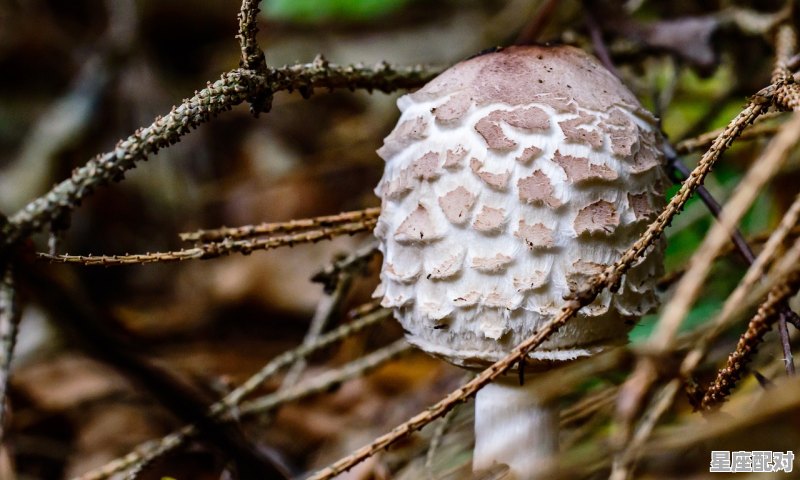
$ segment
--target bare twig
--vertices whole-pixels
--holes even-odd
[[[682,382],[678,379],[673,379],[655,395],[650,407],[641,418],[638,427],[626,445],[621,454],[615,455],[609,480],[626,480],[631,474],[640,451],[661,417],[671,406]]]
[[[777,318],[778,306],[796,292],[800,286],[800,268],[795,268],[782,282],[771,290],[766,301],[760,306],[756,315],[750,320],[747,330],[740,338],[735,350],[728,358],[726,367],[720,370],[714,382],[710,385],[701,402],[701,408],[708,410],[712,409],[726,398],[734,387],[742,372],[765,335]]]
[[[603,39],[603,32],[596,18],[591,2],[583,1],[582,3],[585,23],[590,35],[595,54],[604,66],[615,76],[621,78],[619,73],[615,66],[607,47]]]
[[[221,400],[210,407],[207,414],[211,417],[217,418],[237,407],[243,398],[257,389],[268,379],[277,373],[280,369],[292,364],[300,358],[304,358],[316,351],[357,333],[390,317],[389,310],[381,310],[355,320],[319,337],[313,345],[303,345],[293,350],[284,353],[275,358],[241,385],[229,393]],[[197,428],[193,425],[187,425],[160,440],[148,441],[138,446],[125,456],[114,460],[99,468],[86,473],[75,480],[102,480],[127,469],[136,464],[154,458],[182,445],[185,441],[197,435]]]
[[[619,480],[629,478],[635,462],[658,421],[671,406],[680,388],[682,378],[688,378],[699,363],[712,341],[721,332],[723,327],[730,319],[733,311],[727,313],[723,312],[710,322],[712,326],[704,336],[684,358],[680,368],[681,378],[676,378],[660,389],[655,399],[645,413],[631,438],[624,437],[624,447],[620,453],[616,455],[613,466],[612,477]],[[788,274],[800,258],[800,241],[796,241],[792,249],[775,268],[778,278],[767,278],[763,287],[767,289],[774,289],[780,287],[782,281]],[[623,393],[626,397],[639,396],[634,400],[639,402],[653,382],[653,377],[636,385],[630,380],[624,385]],[[748,309],[753,299],[761,297],[764,293],[757,289],[750,294],[748,299],[740,299],[737,304],[741,311]],[[637,368],[630,379],[640,376],[652,362],[645,358],[637,364]],[[774,253],[765,248],[755,262],[756,268]],[[778,234],[770,238],[770,242],[779,243],[781,235],[779,231]],[[782,307],[780,302],[777,307]]]
[[[426,454],[424,468],[428,476],[432,480],[436,479],[433,472],[433,464],[443,439],[453,418],[458,411],[457,407],[450,411],[441,419],[432,435]]]
[[[686,272],[686,268],[680,267],[666,274],[660,278],[657,285],[659,289],[667,289],[681,278]],[[775,231],[770,231],[750,236],[746,240],[747,245],[755,245],[764,244],[773,238]],[[735,246],[729,243],[721,250],[715,258],[715,261],[727,256],[736,251]],[[800,236],[800,227],[796,226],[791,228],[783,234],[783,238],[793,239]],[[763,248],[767,248],[765,244]]]
[[[402,339],[342,366],[294,386],[243,403],[237,410],[237,416],[242,417],[270,413],[282,405],[325,392],[329,392],[335,387],[349,380],[362,376],[366,373],[412,350],[412,346]],[[147,463],[177,447],[196,434],[196,429],[190,424],[157,441],[145,443],[129,454],[99,469],[80,476],[76,480],[100,480],[137,465]],[[230,413],[230,410],[220,410],[218,414]],[[231,421],[233,417],[225,415],[224,420]]]
[[[307,346],[314,345],[318,340],[323,330],[340,311],[343,302],[352,284],[352,275],[345,274],[339,277],[334,291],[320,299],[305,336],[302,345]],[[284,377],[281,385],[281,389],[287,389],[293,386],[297,383],[306,367],[307,363],[305,357],[299,357],[291,366],[289,370]]]
[[[2,360],[0,360],[0,444],[3,444],[5,429],[6,405],[6,396],[10,374],[10,368],[17,336],[18,327],[21,313],[12,264],[8,261],[3,269],[2,276],[0,280],[0,348],[2,348]]]
[[[269,412],[281,405],[309,396],[331,390],[334,387],[348,380],[358,377],[371,370],[399,356],[412,350],[412,346],[402,339],[362,357],[342,367],[318,376],[287,389],[242,403],[238,411],[243,415],[260,414]]]
[[[192,129],[261,92],[272,92],[298,90],[305,95],[310,95],[315,87],[378,90],[386,92],[420,86],[437,74],[438,70],[419,67],[396,69],[385,63],[379,64],[375,69],[359,66],[335,66],[319,58],[315,62],[276,69],[270,67],[265,75],[257,75],[246,69],[235,69],[222,75],[220,79],[204,88],[149,126],[138,130],[135,134],[119,142],[113,151],[99,155],[74,171],[69,179],[63,181],[10,217],[9,222],[0,229],[0,246],[8,247],[31,234],[43,230],[55,219],[62,217],[75,208],[98,187],[122,179],[125,172],[165,147],[177,142]]]
[[[708,148],[716,137],[721,133],[722,129],[717,129],[702,134],[696,137],[683,140],[679,142],[675,145],[675,149],[678,154],[687,154],[702,149]],[[780,129],[780,125],[766,124],[756,124],[744,131],[740,136],[740,140],[752,140],[770,136],[775,134]],[[767,114],[763,117],[770,117],[771,115]]]
[[[759,164],[768,163],[764,177],[755,173],[752,167],[741,184],[746,188],[740,188],[726,207],[722,215],[693,257],[686,275],[682,279],[672,301],[666,308],[650,346],[658,353],[666,353],[673,341],[679,325],[685,314],[706,274],[711,262],[724,245],[738,218],[752,201],[756,191],[770,178],[776,167],[784,160],[788,150],[798,140],[796,131],[800,120],[796,116],[790,121],[791,126],[783,125],[777,137],[772,140]],[[624,438],[625,448],[615,456],[611,477],[618,480],[629,478],[639,452],[661,416],[672,404],[680,386],[680,379],[674,379],[662,389],[648,410],[632,438]],[[788,83],[785,78],[773,77],[773,84],[755,97],[755,102],[772,101],[785,109],[795,96],[786,93]],[[636,383],[630,380],[624,385],[621,397],[629,398],[634,403],[639,403],[650,390],[655,378],[651,375],[643,382]],[[632,379],[652,368],[652,360],[644,359],[638,363]],[[698,362],[702,355],[695,352],[685,358],[684,366],[688,367],[687,362]],[[785,55],[777,46],[778,65]],[[713,151],[720,137],[716,138],[709,151]],[[627,424],[633,419],[629,416],[622,420]]]
[[[273,393],[242,403],[236,413],[238,417],[244,417],[271,413],[282,405],[296,401],[325,392],[329,392],[337,386],[349,380],[362,376],[368,372],[396,358],[413,350],[412,346],[402,339],[389,345],[357,359],[341,367],[330,371],[288,388],[283,388]],[[188,425],[161,440],[155,447],[152,454],[138,461],[146,461],[166,453],[195,434],[192,425]],[[230,422],[234,417],[227,415],[223,419]]]
[[[215,448],[228,459],[234,461],[243,475],[274,478],[287,478],[288,474],[261,450],[249,442],[238,427],[232,424],[223,424],[207,416],[207,399],[180,377],[142,356],[143,345],[129,335],[125,335],[116,327],[120,322],[110,311],[98,309],[87,297],[80,282],[70,281],[63,275],[57,275],[34,268],[18,269],[19,280],[35,293],[41,305],[47,308],[52,318],[58,321],[65,334],[70,335],[76,345],[94,358],[113,367],[132,381],[178,418],[188,423],[196,423],[198,431],[209,446]]]
[[[544,0],[541,5],[529,22],[525,24],[514,43],[518,45],[534,43],[542,32],[559,4],[558,0]]]
[[[782,219],[779,225],[768,239],[761,252],[748,270],[735,289],[727,298],[721,310],[710,322],[709,330],[686,356],[681,364],[681,374],[687,378],[700,362],[710,344],[722,332],[736,312],[741,309],[747,295],[756,283],[763,275],[767,265],[771,263],[775,256],[779,247],[797,222],[800,215],[800,194],[796,199]]]
[[[645,357],[638,362],[634,371],[621,389],[620,398],[625,402],[618,404],[617,421],[622,427],[617,444],[623,447],[615,456],[612,474],[617,479],[627,478],[630,474],[640,445],[644,442],[660,416],[672,402],[674,395],[668,395],[659,403],[654,406],[659,411],[652,411],[652,420],[636,430],[637,442],[632,443],[630,437],[635,416],[658,376],[652,359]],[[707,159],[719,155],[721,148],[727,148],[749,124],[753,122],[766,108],[772,102],[775,88],[772,84],[758,93],[747,107],[731,121],[714,141],[682,188],[692,179],[692,175],[699,169]],[[679,291],[675,293],[672,300],[663,314],[647,346],[657,354],[663,354],[668,351],[673,341],[679,325],[685,314],[685,310],[675,311],[668,317],[670,305],[675,309],[677,302],[686,303],[686,299],[680,297],[683,293]],[[726,224],[736,222],[720,216],[720,220],[712,227],[721,230],[722,234],[716,234],[714,249],[709,248],[704,257],[699,257],[699,263],[707,263],[706,271],[715,256],[725,244],[732,227]],[[696,278],[689,278],[698,263],[692,263],[686,275],[682,276],[678,289],[683,284],[690,296],[699,286]],[[687,302],[692,303],[693,298]]]
[[[194,232],[180,233],[181,241],[199,241],[206,242],[227,239],[238,239],[308,230],[325,227],[330,227],[353,222],[358,222],[378,218],[381,209],[376,207],[332,215],[322,216],[285,222],[267,223],[237,227],[226,227],[209,230],[199,230]]]
[[[747,210],[764,184],[770,179],[786,159],[790,150],[800,139],[800,115],[795,114],[784,126],[780,133],[771,141],[764,154],[749,171],[719,216],[719,222],[715,223],[703,242],[695,252],[690,261],[690,267],[679,283],[672,299],[666,306],[649,345],[660,353],[667,350],[681,323],[703,284],[714,258],[727,241],[736,223]]]
[[[668,165],[672,167],[671,175],[679,184],[691,171],[685,166],[669,143],[665,141],[664,144]],[[755,257],[752,250],[744,238],[741,232],[738,228],[733,228],[730,235],[733,244],[736,249],[748,264],[752,263]],[[701,185],[697,191],[698,195],[707,208],[715,218],[718,218],[723,208],[705,187]],[[680,174],[680,178],[675,174]]]
[[[352,283],[352,278],[349,274],[339,279],[333,292],[321,298],[302,344],[307,350],[320,348],[320,336],[322,331],[332,318],[339,312],[342,302]],[[195,426],[186,426],[177,432],[169,435],[160,443],[154,443],[152,451],[137,462],[137,467],[149,464],[162,455],[166,454],[197,433]],[[306,356],[302,355],[295,358],[289,370],[284,377],[279,390],[286,390],[296,384],[306,367]],[[227,414],[232,417],[238,417],[238,410],[235,404],[225,404],[224,401],[211,406],[208,416],[217,417]],[[248,390],[251,391],[263,384],[268,377],[260,376],[260,372],[247,381]],[[354,334],[360,330],[361,326],[356,324],[350,324],[344,331]],[[262,427],[266,425],[262,419]],[[269,363],[274,366],[274,361]]]
[[[778,332],[781,343],[781,348],[783,352],[784,366],[788,375],[793,376],[796,374],[795,366],[794,364],[788,328],[789,318],[794,312],[788,308],[786,301],[777,307],[779,311],[778,318]]]
[[[377,223],[376,218],[360,222],[348,223],[328,228],[321,228],[296,234],[250,240],[226,240],[204,244],[200,246],[176,251],[128,255],[94,256],[52,255],[38,252],[37,257],[56,263],[67,263],[80,264],[88,266],[110,266],[131,265],[153,263],[173,263],[187,260],[210,259],[237,253],[247,255],[259,250],[265,250],[305,243],[315,243],[322,240],[328,240],[337,236],[348,235],[371,231]]]
[[[588,395],[577,403],[563,410],[560,415],[560,428],[566,428],[570,426],[579,424],[599,411],[613,406],[618,392],[618,387],[612,386]]]
[[[339,282],[342,275],[352,272],[358,272],[364,269],[370,260],[378,253],[377,243],[374,239],[354,252],[342,258],[336,260],[314,275],[311,280],[315,282],[322,283],[326,292],[330,293],[335,289]]]

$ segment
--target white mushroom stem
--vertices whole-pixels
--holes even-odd
[[[531,381],[521,386],[509,378],[496,381],[487,385],[477,393],[475,407],[475,445],[473,459],[473,468],[475,472],[488,469],[497,464],[506,464],[510,470],[508,479],[529,480],[544,478],[558,449],[558,410],[556,406],[542,404]]]

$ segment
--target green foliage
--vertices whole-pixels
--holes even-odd
[[[707,78],[701,78],[694,71],[687,69],[681,71],[678,78],[678,87],[675,97],[668,110],[663,113],[663,127],[671,139],[679,139],[686,133],[686,129],[707,115],[711,109],[719,109],[709,123],[710,128],[722,127],[740,110],[745,99],[726,104],[723,109],[716,105],[716,98],[728,91],[735,81],[731,68],[722,65],[713,75]]]
[[[407,4],[409,0],[264,0],[261,5],[263,14],[270,18],[299,23],[314,23],[324,21],[369,21],[393,12]]]

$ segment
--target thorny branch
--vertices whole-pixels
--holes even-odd
[[[377,218],[380,212],[380,208],[367,208],[367,209],[348,212],[338,214],[276,223],[264,223],[257,225],[250,225],[239,227],[224,227],[217,229],[199,231],[179,234],[182,241],[218,241],[226,238],[237,239],[280,233],[285,233],[324,227],[330,227],[346,223],[363,221]]]
[[[239,30],[236,36],[240,43],[241,55],[241,66],[250,70],[259,71],[265,67],[266,63],[263,51],[258,47],[257,40],[258,27],[257,22],[258,14],[260,10],[259,5],[260,2],[256,0],[243,0],[239,14],[238,12]]]
[[[710,329],[696,347],[686,357],[680,370],[684,376],[688,376],[695,367],[699,364],[700,358],[693,358],[697,355],[702,356],[705,349],[712,340],[718,336],[736,312],[740,308],[748,293],[752,291],[757,282],[763,275],[768,265],[772,263],[778,250],[800,217],[800,194],[790,207],[778,226],[767,240],[761,252],[733,292],[728,297],[723,305],[722,309],[710,323]]]
[[[315,243],[322,240],[328,240],[340,235],[353,235],[359,233],[371,231],[377,223],[377,219],[370,219],[360,222],[345,223],[332,227],[324,227],[295,234],[255,239],[237,240],[225,240],[203,244],[197,247],[182,249],[177,251],[127,255],[93,256],[51,255],[47,253],[37,253],[38,257],[57,263],[75,263],[90,266],[112,266],[153,263],[170,263],[196,259],[211,259],[236,253],[248,255],[255,251],[272,249],[284,246],[290,246],[306,243]]]
[[[677,329],[695,298],[714,258],[724,246],[737,221],[754,199],[757,192],[785,160],[789,150],[800,138],[800,115],[795,114],[792,120],[783,125],[780,133],[773,139],[756,167],[751,168],[732,199],[728,203],[702,244],[694,253],[687,271],[680,281],[671,301],[667,305],[649,343],[650,350],[657,355],[666,353],[674,341]],[[639,451],[659,419],[672,403],[679,386],[677,378],[661,389],[661,394],[640,422],[633,438],[629,439],[633,417],[658,377],[652,358],[642,358],[624,386],[619,397],[626,400],[618,404],[618,420],[623,427],[618,444],[625,446],[615,457],[611,478],[621,480],[629,477]],[[781,108],[790,108],[788,102],[796,95],[784,92],[794,90],[793,77],[786,74],[784,59],[789,51],[794,51],[793,30],[783,27],[778,37],[776,69],[772,84],[758,93],[748,107],[759,106],[763,112],[768,104],[774,103]],[[712,152],[720,139],[727,135],[728,125],[706,153]],[[698,361],[701,355],[694,358]]]
[[[800,115],[785,123],[785,128],[773,139],[765,153],[749,171],[734,194],[720,214],[719,219],[692,257],[688,271],[681,279],[671,301],[666,305],[650,345],[657,351],[663,352],[667,350],[691,304],[696,298],[710,268],[714,257],[724,246],[737,222],[744,214],[763,186],[772,176],[786,159],[790,150],[800,139]]]
[[[377,90],[385,92],[420,86],[438,73],[437,69],[429,69],[419,66],[397,69],[383,63],[374,68],[359,66],[335,66],[319,57],[312,63],[279,68],[268,68],[263,76],[246,69],[235,69],[225,73],[216,81],[172,109],[166,116],[157,118],[150,126],[137,130],[134,134],[118,143],[113,151],[99,155],[74,171],[69,179],[63,181],[10,217],[7,224],[0,226],[0,248],[5,249],[32,234],[43,230],[54,221],[62,220],[99,186],[122,180],[126,171],[164,148],[177,142],[193,129],[261,92],[298,91],[305,96],[311,95],[315,87],[331,89],[339,88]]]
[[[624,438],[625,447],[615,459],[612,477],[616,480],[626,478],[644,445],[661,416],[670,408],[685,378],[690,378],[712,343],[737,314],[747,310],[752,302],[749,297],[759,298],[761,294],[757,289],[753,291],[753,283],[762,276],[764,266],[772,261],[777,249],[797,221],[797,214],[800,209],[800,201],[794,203],[782,220],[778,228],[769,237],[766,244],[735,290],[728,298],[721,312],[708,322],[707,330],[701,339],[692,341],[693,347],[684,357],[679,369],[680,377],[672,380],[655,394],[653,400],[630,439]],[[653,382],[654,373],[647,375],[650,362],[639,364],[626,385],[627,394],[633,385],[639,389],[634,395],[645,391],[649,386],[645,383],[638,385],[636,379]],[[629,395],[624,395],[620,398],[631,399]],[[640,401],[637,397],[632,402]]]
[[[724,400],[733,388],[740,377],[745,367],[768,331],[777,319],[780,305],[800,288],[800,269],[795,269],[786,279],[770,291],[767,299],[759,308],[757,313],[750,321],[746,330],[741,336],[734,352],[730,354],[725,367],[719,371],[717,376],[706,392],[701,402],[701,408],[709,410]]]
[[[263,74],[267,67],[264,52],[258,47],[257,40],[258,26],[257,22],[259,9],[259,0],[243,0],[238,16],[239,24],[238,38],[240,43],[241,55],[240,67],[258,74]],[[257,118],[261,112],[269,109],[273,95],[272,91],[267,90],[254,93],[247,98],[250,106],[250,113]]]

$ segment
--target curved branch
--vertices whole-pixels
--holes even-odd
[[[7,224],[0,225],[0,251],[30,235],[43,230],[52,223],[63,219],[100,186],[123,180],[125,172],[162,149],[177,142],[192,129],[260,93],[298,90],[305,96],[310,95],[315,87],[378,90],[385,92],[421,86],[437,74],[438,70],[419,66],[396,68],[384,63],[372,68],[361,66],[336,66],[318,58],[315,62],[267,70],[266,75],[258,75],[247,69],[235,69],[222,75],[220,79],[197,92],[163,117],[159,117],[149,126],[138,130],[132,135],[118,143],[113,151],[101,154],[73,171],[72,175],[10,217]]]

